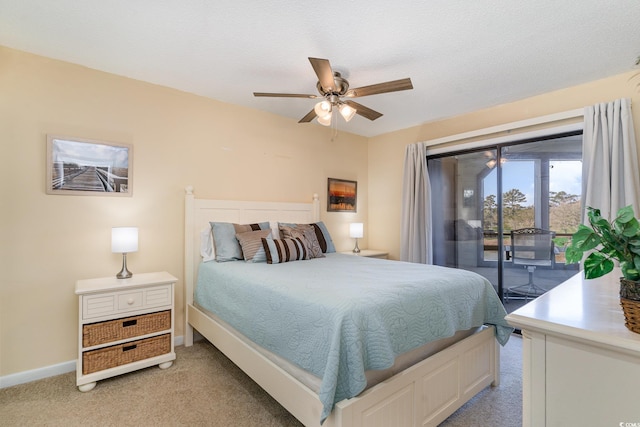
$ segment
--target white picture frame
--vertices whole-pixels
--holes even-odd
[[[133,150],[130,144],[110,142],[55,135],[47,135],[46,188],[46,194],[67,195],[86,195],[131,197],[133,188]]]

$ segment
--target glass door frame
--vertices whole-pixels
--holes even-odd
[[[503,148],[508,147],[574,136],[583,135],[583,129],[561,132],[518,140],[516,135],[512,141],[489,144],[467,149],[450,151],[431,155],[427,154],[427,160],[486,151],[490,150],[495,152],[496,168],[496,190],[498,249],[497,261],[488,261],[484,259],[484,231],[482,240],[478,242],[478,266],[492,266],[497,263],[497,293],[502,301],[504,297],[504,259],[505,255],[503,209],[503,183],[502,176]],[[542,228],[544,224],[549,228],[549,203],[550,197],[549,182],[550,178],[548,171],[551,159],[548,155],[538,157],[535,168],[543,169],[546,164],[546,174],[540,174],[540,183],[535,183],[535,198],[539,200],[540,206],[546,206],[546,209],[534,209],[534,221],[537,227]],[[483,187],[479,180],[476,185],[477,201],[483,205],[485,196]],[[566,160],[576,160],[575,155],[568,155]],[[557,153],[553,153],[554,160],[563,155]]]

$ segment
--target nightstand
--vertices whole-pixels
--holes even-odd
[[[97,381],[158,364],[161,369],[169,368],[176,357],[174,349],[174,285],[178,279],[165,272],[134,274],[130,279],[119,279],[112,277],[81,280],[77,281],[75,291],[79,298],[79,336],[76,383],[80,391],[86,392],[94,388]]]
[[[345,254],[352,255],[375,258],[386,259],[388,258],[388,252],[376,250],[364,249],[360,249],[362,250],[358,253],[354,253],[353,251],[347,251],[341,252],[339,253]]]

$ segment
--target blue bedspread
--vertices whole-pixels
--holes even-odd
[[[513,330],[504,319],[506,312],[490,282],[481,276],[468,271],[428,265],[384,260],[340,254],[327,254],[326,258],[276,264],[235,262],[217,263],[201,263],[195,295],[196,303],[220,317],[257,344],[285,358],[322,379],[319,397],[324,406],[322,421],[329,415],[335,403],[359,394],[366,387],[365,370],[390,368],[396,356],[434,340],[451,336],[457,331],[488,324],[496,325],[496,338],[504,346]]]

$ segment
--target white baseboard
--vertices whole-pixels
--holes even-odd
[[[65,362],[58,364],[32,370],[21,372],[0,377],[0,388],[5,388],[29,382],[75,371],[76,367],[76,360]]]
[[[54,376],[68,373],[76,370],[76,360],[67,361],[67,362],[17,373],[4,376],[0,376],[0,388],[4,388],[26,383]],[[179,346],[184,344],[184,336],[174,337],[174,346]]]

